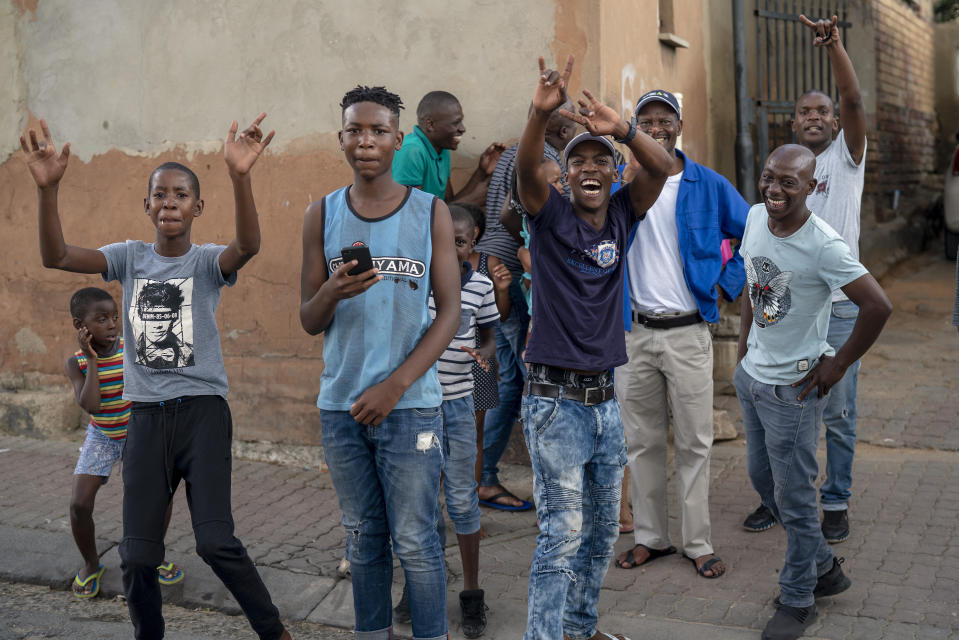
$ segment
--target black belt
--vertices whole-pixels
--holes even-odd
[[[597,405],[614,398],[614,387],[611,385],[603,387],[573,387],[527,381],[525,387],[526,395],[534,395],[549,398],[559,398],[562,394],[562,398],[581,402],[586,406]]]
[[[632,321],[651,329],[669,329],[692,325],[702,322],[702,318],[698,312],[680,316],[670,317],[650,317],[632,310]]]

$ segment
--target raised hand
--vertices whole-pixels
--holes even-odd
[[[812,21],[804,15],[800,15],[799,18],[801,22],[812,30],[815,36],[814,41],[814,46],[818,47],[823,46],[827,46],[839,41],[838,19],[838,15],[833,15],[831,20],[822,19],[815,22]]]
[[[269,131],[264,140],[263,134],[259,126],[267,114],[264,112],[259,115],[250,126],[243,131],[236,137],[238,126],[237,120],[232,122],[224,145],[224,158],[230,172],[237,175],[244,175],[248,173],[264,149],[269,145],[275,134],[274,130]]]
[[[495,168],[502,153],[505,151],[506,147],[503,143],[494,142],[485,150],[481,156],[479,163],[480,168],[486,176],[491,176]]]
[[[96,363],[98,359],[98,356],[95,350],[92,346],[92,334],[87,327],[81,327],[78,331],[78,342],[83,353],[89,362]]]
[[[37,132],[32,128],[28,130],[27,137],[20,135],[20,146],[25,156],[25,160],[29,170],[38,187],[43,188],[57,185],[64,174],[70,155],[70,142],[65,143],[60,153],[58,154],[48,127],[45,120],[41,119],[40,123],[42,135],[42,139],[38,139]]]
[[[587,90],[583,89],[583,93],[586,99],[579,98],[580,110],[579,114],[560,108],[559,113],[583,126],[593,135],[623,135],[628,131],[628,126],[616,111],[601,102]],[[625,128],[627,131],[616,131]]]
[[[566,88],[571,74],[575,58],[569,54],[563,74],[555,70],[547,69],[543,57],[539,57],[539,79],[533,97],[532,104],[535,109],[545,113],[552,112],[567,100]]]

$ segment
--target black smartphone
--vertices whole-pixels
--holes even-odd
[[[369,247],[365,245],[360,245],[342,248],[341,253],[343,264],[357,259],[358,264],[348,271],[348,275],[355,276],[374,268]]]

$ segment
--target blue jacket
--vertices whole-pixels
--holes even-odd
[[[734,300],[741,292],[745,283],[744,264],[737,244],[732,259],[722,268],[721,242],[726,238],[742,239],[749,206],[731,183],[719,174],[690,160],[679,150],[674,151],[684,162],[684,172],[677,196],[676,213],[679,248],[686,284],[697,302],[701,316],[708,322],[715,323],[719,320],[716,285],[721,286],[728,300]],[[628,270],[624,279],[624,324],[627,331],[631,330],[631,302]],[[635,237],[637,225],[632,229],[628,240],[627,253]]]

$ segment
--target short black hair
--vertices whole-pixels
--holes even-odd
[[[152,189],[152,184],[156,173],[166,170],[174,170],[182,172],[187,176],[193,190],[196,198],[200,199],[200,187],[197,175],[188,167],[180,163],[174,162],[166,162],[155,168],[151,174],[148,183],[148,194]]]
[[[435,113],[437,109],[452,104],[459,105],[460,103],[456,96],[446,91],[436,90],[438,91],[432,91],[423,96],[418,105],[416,114],[419,121]]]
[[[72,296],[70,302],[70,312],[72,317],[78,319],[82,319],[87,312],[90,306],[95,303],[108,300],[115,303],[111,294],[103,289],[95,287],[87,287],[78,290]]]
[[[162,282],[152,281],[143,286],[138,295],[136,304],[138,313],[144,309],[157,308],[167,308],[174,312],[179,313],[183,303],[184,299],[182,292],[177,286],[168,282]]]
[[[486,229],[486,213],[481,207],[473,203],[467,202],[458,202],[450,203],[449,208],[455,222],[457,214],[453,214],[455,209],[467,212],[471,217],[475,226],[479,229],[475,240],[478,244]]]
[[[382,86],[377,86],[371,87],[362,85],[358,85],[353,89],[349,90],[344,96],[340,104],[342,114],[347,108],[355,104],[363,102],[371,102],[388,108],[395,117],[399,120],[400,110],[404,108],[403,101],[398,95],[391,92]]]
[[[475,219],[472,213],[460,204],[450,204],[449,209],[454,224],[465,222],[475,227]]]

